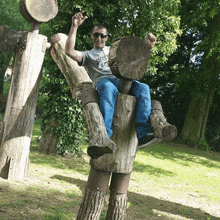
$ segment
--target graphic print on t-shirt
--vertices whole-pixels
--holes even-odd
[[[96,60],[97,64],[99,66],[99,70],[100,69],[107,67],[108,67],[108,55],[104,54],[104,53],[103,51],[103,56],[98,57]]]

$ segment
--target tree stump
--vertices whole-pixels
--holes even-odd
[[[58,123],[59,122],[54,121],[52,117],[49,120],[49,121],[44,130],[44,132],[40,140],[40,142],[38,147],[38,151],[44,153],[48,155],[51,154],[56,154],[57,152],[57,142],[58,142],[57,138],[53,136],[51,129],[51,127],[56,127]]]
[[[18,44],[13,67],[11,84],[4,118],[2,140],[0,152],[0,176],[7,179],[19,179],[24,177],[27,175],[29,163],[29,151],[32,133],[39,85],[41,77],[41,70],[44,58],[47,40],[47,37],[33,33],[23,32]]]

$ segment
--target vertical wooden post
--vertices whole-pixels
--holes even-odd
[[[23,32],[18,44],[12,73],[13,73],[4,119],[3,126],[3,134],[0,152],[0,177],[8,179],[19,179],[23,178],[27,175],[29,163],[29,151],[34,121],[37,98],[40,80],[41,78],[41,70],[45,53],[47,41],[47,37],[34,33]]]

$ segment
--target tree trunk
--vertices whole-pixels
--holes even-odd
[[[52,127],[56,127],[58,123],[56,122],[51,118],[50,119],[44,130],[44,132],[40,140],[40,143],[38,148],[39,152],[41,152],[48,155],[51,154],[56,154],[57,152],[57,143],[58,141],[56,137],[54,137],[50,129]]]
[[[23,178],[27,175],[29,163],[29,152],[34,120],[38,92],[40,80],[42,75],[41,72],[42,65],[44,58],[47,40],[46,36],[26,32],[22,32],[22,38],[18,40],[20,42],[17,47],[13,69],[13,74],[4,118],[3,133],[0,152],[0,176],[7,179],[19,179]]]
[[[180,137],[188,144],[194,147],[196,147],[197,143],[200,138],[203,139],[205,138],[205,134],[208,116],[212,101],[215,91],[215,86],[210,92],[209,94],[205,94],[202,98],[198,99],[197,97],[192,97],[187,114],[186,115],[184,124]]]

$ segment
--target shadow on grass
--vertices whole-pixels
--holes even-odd
[[[134,168],[135,172],[139,172],[146,173],[146,172],[150,174],[158,177],[163,176],[168,176],[173,177],[171,176],[176,176],[176,174],[170,171],[163,169],[159,168],[149,165],[148,165],[135,161],[134,164]]]
[[[216,217],[204,212],[200,209],[187,206],[181,204],[155,198],[150,196],[139,194],[132,192],[128,192],[128,202],[131,204],[127,211],[127,219],[136,219],[134,220],[143,219],[161,219],[161,213],[163,213],[163,219],[174,219],[169,216],[175,215],[175,219],[190,218],[201,220],[205,220],[209,219],[216,220],[220,219]],[[76,185],[84,192],[86,186],[86,182],[81,180],[68,177],[60,175],[55,175],[50,178],[61,180]]]
[[[8,183],[5,181],[1,185],[0,198],[1,196],[0,205],[0,219],[21,220],[29,219],[38,220],[72,220],[76,218],[82,198],[82,195],[73,190],[64,193],[57,189],[49,189],[49,185],[25,187],[24,189],[15,189]],[[218,218],[202,211],[202,210],[181,204],[160,199],[132,192],[128,192],[128,206],[126,219],[139,220],[139,219],[160,220],[162,219],[167,220],[175,219],[176,220],[186,218],[198,220],[217,220]],[[65,176],[59,175],[55,175],[50,178],[69,183],[78,187],[83,193],[86,186],[86,181]]]
[[[216,168],[220,169],[220,153],[205,151],[200,150],[191,148],[185,145],[180,144],[173,142],[162,142],[151,146],[148,148],[140,150],[142,151],[155,157],[155,158],[162,159],[167,159],[173,161],[179,160],[182,164],[186,166],[190,166],[188,162],[196,163],[207,167]]]
[[[81,201],[82,196],[78,193],[72,190],[67,193],[61,191],[57,189],[50,189],[45,183],[45,186],[37,186],[25,187],[25,189],[17,189],[13,187],[8,184],[1,184],[0,198],[0,219],[11,220],[24,220],[28,219],[35,220],[72,220],[76,217]],[[81,184],[79,181],[77,184]]]

